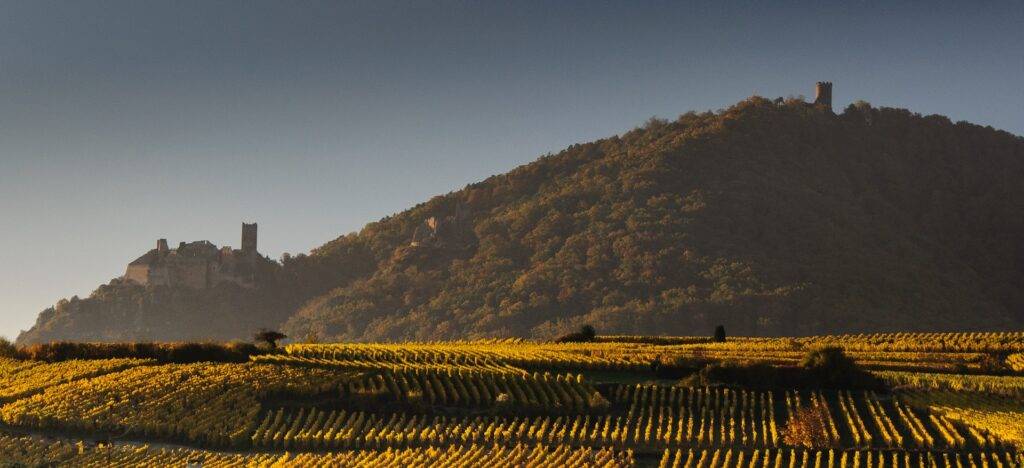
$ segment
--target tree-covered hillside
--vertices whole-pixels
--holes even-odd
[[[656,120],[623,135],[579,145],[370,224],[360,232],[337,238],[305,256],[286,258],[269,273],[260,294],[268,296],[266,317],[279,317],[290,336],[351,340],[386,340],[505,336],[548,337],[589,322],[603,333],[706,334],[719,323],[735,334],[764,335],[881,331],[1007,329],[1024,327],[1024,162],[1024,139],[1008,133],[902,110],[855,105],[838,114],[799,102],[752,98],[718,113],[688,113],[671,122]],[[36,328],[54,328],[53,324],[41,319]]]
[[[224,341],[251,338],[254,331],[260,328],[276,328],[306,300],[369,271],[373,264],[367,260],[360,266],[358,253],[343,256],[348,262],[346,268],[339,268],[331,257],[303,255],[283,258],[280,263],[261,257],[255,273],[257,288],[248,290],[227,282],[204,291],[183,287],[143,287],[119,278],[97,288],[89,297],[65,299],[40,313],[35,326],[18,337],[19,344],[41,343],[58,340],[79,341]]]

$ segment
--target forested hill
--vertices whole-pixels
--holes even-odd
[[[718,113],[688,113],[671,122],[655,120],[622,135],[579,145],[401,212],[267,269],[261,290],[260,321],[280,320],[289,336],[352,340],[442,339],[499,336],[549,337],[586,323],[603,333],[706,334],[719,323],[735,334],[764,335],[882,331],[999,330],[1024,328],[1024,139],[1005,132],[904,110],[855,105],[838,114],[799,102],[752,98]],[[75,307],[50,315],[29,332],[32,342],[56,337],[37,330],[69,330]],[[102,315],[103,303],[84,298],[96,310]],[[106,327],[123,327],[112,319]]]

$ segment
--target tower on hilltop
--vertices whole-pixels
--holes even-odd
[[[243,254],[250,255],[257,253],[257,223],[248,224],[243,222],[242,226],[241,249]]]
[[[827,107],[830,111],[832,108],[832,83],[821,81],[816,83],[814,105],[821,105]]]

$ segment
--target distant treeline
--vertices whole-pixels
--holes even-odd
[[[659,345],[680,345],[687,344],[708,343],[712,342],[712,338],[708,337],[694,336],[660,336],[654,335],[650,336],[638,335],[599,335],[594,337],[593,342],[610,343],[635,343]]]
[[[137,343],[96,343],[52,342],[44,344],[36,344],[18,348],[15,354],[17,358],[50,362],[56,362],[77,359],[101,359],[124,358],[152,359],[162,363],[227,362],[247,362],[250,356],[267,352],[253,344],[240,342],[226,343],[202,343],[194,342],[160,343],[143,342]]]

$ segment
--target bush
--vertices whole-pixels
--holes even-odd
[[[592,325],[583,325],[578,332],[570,333],[560,337],[555,340],[556,343],[585,342],[593,342],[596,337],[596,331]]]
[[[984,374],[993,375],[1004,375],[1013,370],[1009,361],[1008,356],[1001,356],[996,354],[986,353],[979,362],[979,367]]]
[[[872,374],[862,370],[838,348],[823,348],[810,351],[803,360],[800,366],[783,366],[777,367],[762,363],[723,362],[708,365],[696,373],[681,381],[680,385],[691,386],[719,386],[724,385],[768,389],[798,388],[815,389],[859,389],[882,390],[886,388],[883,382]]]
[[[18,350],[18,355],[23,358],[49,362],[56,362],[74,359],[101,359],[124,358],[153,359],[162,363],[227,362],[247,362],[250,356],[264,353],[253,344],[236,342],[224,344],[187,342],[175,343],[153,343],[149,342],[131,343],[96,343],[52,342],[53,343],[31,345]]]
[[[782,388],[793,384],[793,374],[790,369],[782,368],[775,368],[767,364],[759,363],[744,363],[727,361],[727,362],[709,364],[680,382],[681,385],[695,387],[710,387],[728,385],[736,385],[754,388]]]
[[[831,369],[847,371],[856,367],[856,364],[847,356],[841,347],[825,347],[814,349],[808,352],[801,361],[801,366],[808,369]]]
[[[9,358],[18,358],[18,351],[15,345],[9,340],[5,337],[0,337],[0,357]]]
[[[507,393],[502,392],[497,395],[495,399],[495,407],[502,409],[509,409],[512,405],[512,401],[511,396]]]
[[[606,410],[610,408],[611,404],[600,392],[595,391],[588,397],[588,405],[591,409],[600,410]]]
[[[823,407],[815,405],[798,409],[791,418],[782,432],[784,442],[789,445],[811,449],[824,449],[834,446],[833,442],[829,436],[828,425],[828,415]]]
[[[657,378],[662,379],[678,379],[685,376],[691,375],[707,366],[710,363],[700,357],[690,358],[682,356],[675,356],[665,360],[664,361],[660,355],[650,362],[650,368]]]
[[[725,329],[723,325],[719,325],[715,328],[713,340],[715,342],[726,342],[726,334]]]
[[[814,379],[817,383],[816,387],[833,388],[878,388],[883,386],[880,380],[873,375],[860,369],[853,360],[846,356],[842,349],[838,347],[824,347],[809,351],[802,360],[801,367],[807,371],[808,377]]]

